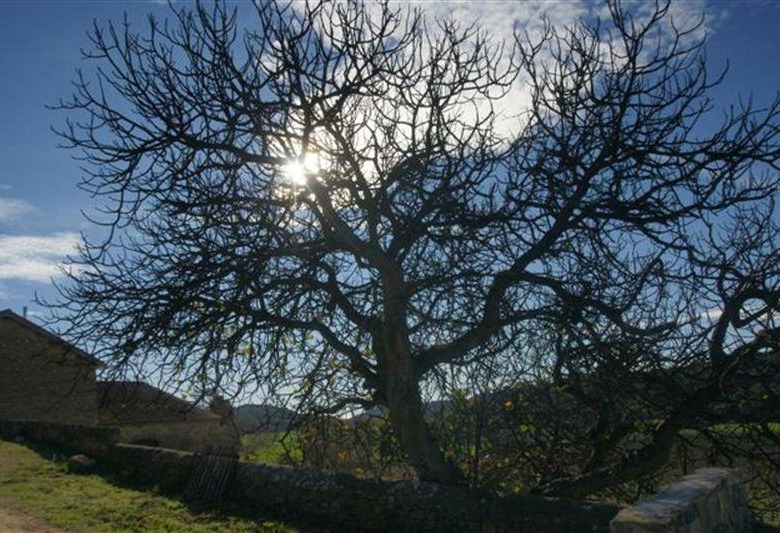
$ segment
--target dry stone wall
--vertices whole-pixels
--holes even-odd
[[[358,478],[350,475],[245,462],[239,462],[226,495],[228,500],[262,512],[266,516],[288,519],[313,528],[337,531],[405,531],[570,532],[607,531],[609,522],[619,509],[614,505],[539,497],[499,497],[493,494],[473,491],[464,487],[453,487],[433,483],[385,482]],[[122,473],[143,479],[175,494],[182,494],[193,470],[193,454],[176,450],[118,443],[120,431],[116,428],[96,427],[91,428],[65,425],[0,420],[0,434],[9,439],[21,434],[34,441],[39,440],[67,447],[74,452],[84,452]]]
[[[350,475],[245,462],[239,462],[225,498],[261,512],[266,516],[287,519],[318,529],[326,528],[337,531],[460,531],[499,532],[572,532],[607,531],[609,522],[620,508],[613,505],[539,497],[501,497],[460,487],[447,486],[434,483],[404,482],[386,482],[356,478]],[[194,464],[193,455],[185,452],[118,443],[105,458],[126,471],[180,494],[185,488]]]
[[[738,470],[723,468],[704,468],[697,471],[653,496],[621,511],[610,523],[610,533],[662,533],[704,532],[737,533],[752,531],[751,515],[748,505],[748,496]]]
[[[461,487],[419,482],[382,482],[347,475],[245,462],[239,462],[227,493],[226,499],[262,512],[267,516],[293,520],[306,526],[344,531],[450,531],[517,532],[609,531],[613,533],[718,531],[723,533],[750,531],[751,524],[746,492],[737,471],[717,468],[702,469],[651,498],[625,509],[609,504],[524,496],[502,497]],[[174,493],[182,494],[193,470],[193,453],[168,449],[118,443],[119,429],[0,420],[0,435],[10,438],[20,435],[65,446],[75,451],[83,451],[125,473],[142,478]]]
[[[308,520],[319,526],[327,526],[336,531],[460,531],[495,532],[572,532],[607,531],[609,521],[620,508],[614,505],[531,496],[502,497],[461,487],[425,482],[390,482],[362,479],[344,474],[329,474],[318,471],[297,469],[242,462],[238,466],[230,494],[233,499],[261,509],[275,510],[282,517],[294,518],[305,510]]]
[[[111,451],[119,439],[119,429],[111,427],[84,426],[36,421],[12,420],[5,420],[0,417],[0,436],[10,440],[20,437],[33,442],[41,442],[51,444],[71,450],[97,456],[103,456]]]

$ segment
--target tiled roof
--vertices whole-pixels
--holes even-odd
[[[98,367],[104,366],[104,364],[94,357],[69,343],[58,336],[50,332],[21,316],[8,309],[0,311],[0,319],[10,320],[23,327],[32,331],[41,337],[47,340],[60,345],[66,349],[66,354],[73,356],[81,362],[90,365]]]
[[[195,406],[189,402],[143,382],[137,381],[97,381],[98,398],[101,422],[106,423],[165,421],[206,419],[220,418],[206,409]]]

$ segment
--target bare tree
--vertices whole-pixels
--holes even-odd
[[[713,117],[708,90],[720,80],[708,78],[695,28],[681,30],[669,22],[667,3],[642,16],[609,2],[609,21],[585,21],[568,28],[546,27],[541,37],[518,35],[515,43],[493,43],[482,29],[426,19],[417,12],[359,3],[291,4],[258,1],[248,18],[220,4],[174,9],[165,24],[150,18],[146,34],[134,33],[128,25],[94,26],[88,59],[97,64],[93,76],[79,75],[73,97],[59,105],[74,117],[60,133],[86,160],[83,187],[106,203],[96,221],[108,228],[104,238],[85,242],[55,310],[71,324],[70,333],[116,368],[148,370],[228,394],[241,388],[295,395],[298,407],[337,413],[349,406],[385,406],[402,448],[421,479],[461,482],[461,469],[443,454],[424,418],[423,391],[440,398],[458,382],[457,371],[491,359],[503,372],[502,387],[531,382],[552,384],[580,409],[569,414],[585,449],[565,468],[540,473],[536,490],[573,495],[596,491],[658,469],[678,432],[727,397],[728,379],[777,348],[778,258],[773,198],[777,184],[779,102],[761,110],[745,104]],[[530,89],[529,107],[517,110],[511,136],[496,106],[518,80]],[[643,421],[640,440],[626,444]]]

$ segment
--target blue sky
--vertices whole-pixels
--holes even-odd
[[[140,27],[149,12],[164,16],[169,8],[159,2],[137,1],[0,1],[0,309],[9,307],[21,313],[22,306],[29,306],[33,319],[41,310],[32,301],[35,291],[44,296],[52,296],[50,279],[64,255],[74,249],[79,232],[91,230],[79,211],[92,207],[92,200],[76,187],[80,175],[79,164],[72,159],[73,153],[56,147],[59,141],[49,128],[64,123],[65,114],[45,109],[69,94],[75,68],[80,64],[80,49],[88,45],[86,34],[93,20],[120,20],[124,12]],[[780,88],[780,0],[759,0],[723,1],[681,0],[674,3],[675,10],[689,14],[707,10],[709,31],[708,62],[716,70],[730,61],[730,71],[724,84],[713,93],[722,106],[752,94],[757,103],[767,103]],[[512,2],[438,2],[424,4],[437,15],[457,12],[462,16],[491,23],[490,18],[503,21],[528,20],[546,10],[554,20],[573,16],[589,6],[580,0],[560,1],[549,0],[535,4]]]

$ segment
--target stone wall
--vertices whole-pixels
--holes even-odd
[[[362,479],[348,475],[245,462],[239,462],[226,498],[244,507],[262,512],[265,516],[286,519],[321,529],[360,531],[513,531],[521,532],[607,531],[609,522],[619,509],[614,505],[539,497],[499,497],[493,494],[431,483],[390,482]],[[194,455],[190,452],[120,443],[119,428],[72,426],[34,422],[0,421],[0,434],[7,438],[23,435],[33,441],[42,441],[66,447],[75,452],[85,452],[121,473],[143,479],[175,494],[181,494],[191,476]]]
[[[703,469],[664,490],[654,497],[622,510],[617,505],[531,496],[499,497],[490,493],[426,482],[388,482],[358,478],[354,476],[240,461],[225,498],[271,517],[293,520],[304,526],[355,531],[443,531],[518,532],[609,531],[616,533],[699,531],[741,532],[752,530],[746,491],[737,472],[729,469],[713,468]],[[73,426],[54,424],[0,420],[0,435],[10,438],[19,435],[56,444],[87,453],[124,473],[142,478],[176,494],[182,494],[193,469],[193,454],[183,451],[119,443],[121,431],[117,428]]]
[[[362,479],[347,475],[245,462],[240,462],[225,499],[260,512],[265,516],[292,520],[302,525],[339,531],[394,531],[565,532],[607,531],[609,522],[620,508],[614,505],[539,497],[498,497],[492,494],[432,483],[386,482]],[[123,472],[156,484],[169,491],[180,494],[186,486],[193,466],[193,454],[180,451],[118,443],[102,458]]]
[[[130,475],[156,485],[166,491],[177,494],[181,494],[187,486],[193,466],[194,454],[184,451],[118,443],[99,458],[109,463],[121,474]]]
[[[94,425],[97,421],[97,395],[95,383],[95,365],[83,360],[65,345],[55,342],[14,320],[0,318],[0,418],[60,422],[84,425]]]
[[[534,532],[572,532],[607,531],[609,522],[619,510],[618,506],[593,502],[573,501],[535,496],[499,497],[493,494],[459,487],[426,482],[391,482],[361,479],[349,475],[240,462],[229,495],[232,499],[283,518],[300,519],[305,514],[305,520],[314,526],[353,531],[417,531]]]
[[[41,442],[54,445],[78,452],[86,453],[97,456],[103,456],[111,451],[119,439],[119,429],[110,427],[85,426],[34,421],[13,420],[0,419],[0,436],[10,440],[18,437],[22,437],[33,442]]]
[[[610,532],[615,533],[711,531],[734,533],[752,531],[752,524],[746,489],[737,470],[722,468],[703,468],[675,483],[652,497],[620,511],[610,524]]]

